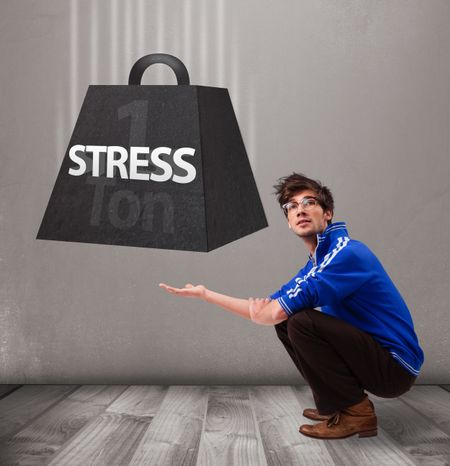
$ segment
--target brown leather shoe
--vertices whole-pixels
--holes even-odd
[[[320,421],[327,420],[333,415],[320,415],[317,409],[312,408],[308,408],[303,411],[303,416],[312,420],[316,420]]]
[[[336,439],[345,438],[356,434],[360,437],[368,437],[377,435],[377,419],[373,404],[366,396],[361,402],[341,410],[332,415],[329,419],[314,425],[303,425],[299,427],[299,432],[307,436],[322,439]]]

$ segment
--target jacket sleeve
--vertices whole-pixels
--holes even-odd
[[[296,285],[296,281],[300,276],[300,278],[304,277],[307,272],[306,271],[308,267],[309,261],[304,267],[300,269],[298,273],[288,282],[282,286],[279,290],[270,295],[269,298],[273,300],[277,299],[281,296],[287,293],[290,289]]]
[[[313,308],[338,303],[353,293],[366,283],[371,277],[371,254],[365,248],[349,244],[349,238],[339,238],[334,247],[317,266],[312,268],[306,276],[295,278],[295,286],[285,290],[276,298],[289,317],[305,308]]]

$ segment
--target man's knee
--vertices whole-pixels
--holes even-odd
[[[292,316],[287,320],[287,331],[288,335],[294,334],[298,335],[307,332],[311,330],[312,324],[312,320],[309,314],[310,311],[317,312],[317,311],[310,309],[303,309]]]
[[[282,342],[286,337],[287,339],[287,324],[288,320],[286,320],[284,321],[279,323],[274,326],[278,337]]]

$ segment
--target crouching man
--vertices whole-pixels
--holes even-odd
[[[334,207],[333,195],[326,186],[301,174],[295,173],[281,179],[275,187],[278,200],[288,222],[288,226],[304,243],[309,252],[309,260],[290,281],[266,299],[239,299],[211,291],[201,285],[194,286],[190,284],[180,289],[163,284],[159,285],[173,294],[200,298],[259,324],[274,325],[278,336],[297,368],[311,388],[316,407],[305,409],[302,415],[320,423],[300,425],[301,434],[321,439],[345,438],[357,434],[361,437],[377,435],[377,419],[374,408],[365,391],[386,398],[398,397],[410,389],[416,379],[424,359],[407,305],[377,258],[362,242],[350,238],[345,222],[332,222]]]

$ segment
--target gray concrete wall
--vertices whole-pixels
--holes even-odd
[[[200,282],[213,289],[241,297],[268,295],[290,278],[307,259],[303,243],[290,233],[272,194],[275,180],[295,170],[322,180],[333,190],[337,206],[335,220],[347,220],[351,236],[365,242],[378,255],[409,305],[426,359],[419,381],[423,383],[450,383],[449,329],[450,250],[449,246],[450,160],[449,156],[450,92],[450,1],[357,0],[353,1],[311,0],[277,2],[268,0],[172,0],[138,1],[76,0],[0,0],[0,383],[302,383],[271,327],[258,326],[201,302],[169,296],[156,286],[162,281],[180,286],[188,281]],[[126,84],[130,67],[139,56],[155,52],[171,53],[181,58],[189,70],[192,83],[229,88],[270,227],[208,254],[35,240],[45,209],[88,84]],[[143,76],[146,84],[174,83],[171,72],[158,65]]]

